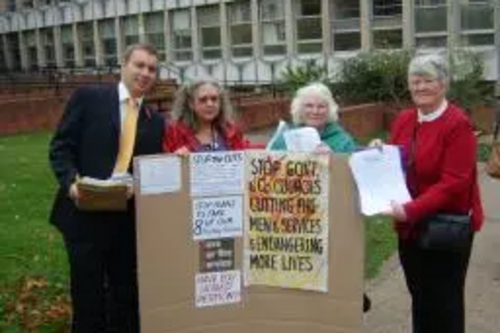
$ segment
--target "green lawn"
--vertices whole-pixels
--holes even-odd
[[[0,138],[0,313],[0,332],[10,333],[33,332],[61,333],[66,331],[65,327],[69,317],[67,280],[68,270],[65,254],[60,235],[47,221],[55,189],[55,182],[48,166],[48,145],[50,134],[37,134]],[[366,277],[373,277],[377,272],[382,262],[394,252],[395,240],[390,221],[382,218],[371,218],[366,225],[367,254]]]
[[[48,215],[53,196],[55,184],[48,167],[47,149],[49,138],[48,133],[22,136],[0,138],[0,279],[0,332],[56,332],[61,330],[62,323],[67,322],[67,263],[60,236],[56,230],[48,224]]]

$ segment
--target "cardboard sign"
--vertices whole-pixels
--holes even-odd
[[[201,241],[194,241],[192,230],[192,199],[190,190],[191,170],[188,159],[182,159],[182,184],[179,192],[150,195],[142,195],[136,192],[138,256],[138,269],[141,328],[141,333],[170,333],[193,332],[216,333],[305,333],[360,333],[362,325],[362,304],[364,249],[363,232],[364,228],[357,203],[356,189],[345,156],[331,156],[328,166],[328,245],[325,249],[328,257],[327,293],[304,290],[256,285],[241,288],[240,303],[227,303],[228,298],[224,299],[224,305],[197,307],[196,278],[200,276],[202,263]],[[235,238],[234,270],[239,271],[243,269],[243,238]],[[139,159],[156,158],[147,156]]]
[[[328,288],[328,173],[328,154],[299,154],[289,155],[285,152],[252,152],[247,155],[246,168],[247,193],[245,197],[246,215],[244,246],[244,269],[246,285],[256,284],[327,292]]]

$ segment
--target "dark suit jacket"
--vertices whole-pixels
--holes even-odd
[[[87,227],[94,223],[100,223],[116,219],[134,219],[133,202],[126,213],[83,212],[78,209],[68,195],[70,185],[75,181],[76,175],[105,179],[111,176],[114,168],[119,148],[120,123],[120,110],[117,84],[109,87],[87,87],[77,90],[70,99],[50,145],[50,163],[60,186],[56,196],[50,219],[63,233],[67,237],[77,237],[89,232]],[[151,110],[142,107],[139,114],[134,152],[134,156],[158,153],[162,152],[162,142],[164,130],[164,120],[161,115]]]

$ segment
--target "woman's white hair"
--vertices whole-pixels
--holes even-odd
[[[424,55],[419,55],[413,58],[410,63],[408,69],[408,76],[417,75],[439,80],[447,84],[449,80],[449,74],[447,62],[445,58],[437,54],[428,54]]]
[[[338,119],[338,106],[331,93],[328,87],[321,83],[312,83],[297,90],[291,104],[291,111],[292,120],[294,124],[299,125],[304,123],[303,114],[304,109],[303,104],[304,98],[311,96],[316,96],[320,98],[327,104],[328,110],[328,117],[327,122],[336,122]]]

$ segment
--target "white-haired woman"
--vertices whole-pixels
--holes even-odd
[[[318,131],[322,144],[315,149],[319,152],[325,151],[341,153],[351,153],[357,149],[357,145],[353,139],[338,123],[338,106],[333,97],[328,87],[321,83],[312,83],[297,90],[291,104],[291,111],[292,124],[287,125],[287,129],[297,128],[305,126],[313,127]],[[272,150],[288,150],[283,136],[283,131],[274,137],[276,137],[270,148]],[[370,298],[365,293],[363,296],[363,311],[366,312],[370,310],[371,304]]]
[[[291,111],[292,124],[287,125],[290,129],[305,126],[316,128],[323,144],[318,150],[326,149],[340,153],[349,153],[355,150],[357,146],[352,138],[338,123],[338,107],[328,87],[321,83],[312,83],[297,90],[294,98],[291,104]],[[286,144],[282,133],[277,135],[270,148],[273,150],[287,150]]]
[[[232,109],[228,96],[217,82],[209,80],[200,79],[185,85],[177,92],[172,110],[173,122],[167,125],[163,147],[165,152],[174,152],[180,154],[186,154],[192,152],[238,150],[249,148],[249,142],[245,140],[242,133],[234,124],[232,120]]]
[[[416,56],[410,63],[408,71],[408,85],[415,106],[401,112],[392,125],[390,143],[401,147],[407,182],[412,197],[411,201],[403,205],[393,203],[392,209],[386,213],[395,219],[395,227],[399,237],[399,253],[408,288],[412,298],[413,333],[464,333],[464,286],[473,240],[473,233],[481,228],[483,215],[476,174],[476,142],[471,123],[463,110],[447,101],[446,96],[448,81],[448,73],[446,61],[438,55]],[[438,213],[470,215],[471,234],[463,251],[429,249],[420,241],[426,226],[426,220]]]

